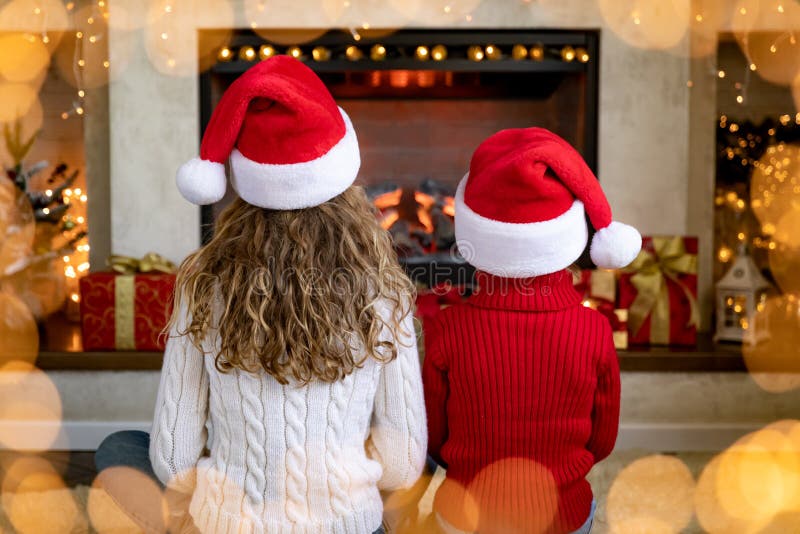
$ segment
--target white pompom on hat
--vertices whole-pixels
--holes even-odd
[[[344,192],[354,182],[361,164],[356,135],[349,117],[336,103],[323,83],[312,70],[296,59],[286,56],[277,56],[258,63],[243,74],[226,90],[214,111],[203,136],[199,158],[194,158],[181,166],[177,172],[176,181],[179,191],[190,202],[201,205],[211,204],[222,199],[226,190],[225,162],[230,159],[232,185],[242,199],[251,204],[265,208],[283,210],[299,209],[319,205]]]
[[[506,129],[490,137],[479,146],[472,158],[469,172],[459,184],[455,201],[455,231],[459,250],[467,261],[479,269],[498,276],[521,278],[553,273],[569,266],[580,256],[587,243],[588,233],[585,216],[589,218],[596,231],[589,249],[592,261],[601,268],[620,268],[628,265],[638,254],[641,248],[641,236],[635,228],[612,220],[611,209],[597,179],[578,152],[564,140],[545,128]]]

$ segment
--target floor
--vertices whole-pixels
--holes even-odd
[[[615,453],[608,459],[600,464],[591,472],[589,479],[598,498],[598,507],[593,534],[623,534],[619,528],[611,529],[606,518],[606,498],[612,485],[618,478],[620,472],[635,461],[646,457],[650,460],[654,457],[652,453],[644,451],[627,451]],[[91,486],[96,474],[92,452],[48,452],[37,455],[52,466],[66,485],[73,489],[74,499],[81,507],[87,502],[87,486]],[[21,470],[15,467],[24,456],[19,453],[7,452],[0,452],[0,478],[3,482],[4,493],[9,490],[9,480],[17,478],[14,473]],[[709,453],[682,453],[678,455],[666,455],[666,458],[676,458],[685,465],[695,481],[704,467],[714,455]],[[0,512],[0,532],[14,532],[11,523],[5,513]],[[690,522],[682,532],[689,534],[702,533],[694,518]],[[634,496],[626,498],[623,494],[622,499],[626,506],[635,506],[644,499]],[[48,485],[40,480],[27,490],[50,489]],[[93,532],[88,522],[83,522],[81,527],[71,532]],[[660,480],[663,491],[663,476],[653,473]],[[667,486],[667,494],[672,493]],[[616,516],[620,516],[619,509]]]

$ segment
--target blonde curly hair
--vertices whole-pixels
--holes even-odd
[[[355,186],[317,207],[285,211],[266,210],[237,199],[220,215],[212,241],[183,260],[177,277],[175,310],[168,326],[176,326],[180,309],[188,311],[187,327],[177,335],[188,335],[198,350],[212,330],[220,338],[214,364],[221,373],[236,368],[253,372],[260,368],[284,385],[292,379],[303,384],[315,379],[331,383],[349,374],[369,357],[388,362],[398,354],[391,340],[400,337],[401,323],[410,312],[415,288],[400,266],[388,235],[378,224],[375,213],[362,188]]]

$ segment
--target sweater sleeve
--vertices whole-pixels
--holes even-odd
[[[446,406],[449,393],[449,387],[447,371],[443,361],[440,343],[440,325],[436,320],[430,320],[428,329],[425,333],[425,358],[423,364],[423,379],[426,409],[428,421],[428,452],[439,465],[447,466],[441,457],[441,449],[448,437],[448,427]]]
[[[418,353],[412,314],[410,312],[402,323],[399,338],[395,340],[398,355],[394,360],[382,365],[374,402],[370,435],[366,445],[368,456],[382,464],[383,472],[378,484],[379,489],[389,491],[411,487],[421,474],[426,459],[426,422]]]
[[[203,453],[207,440],[206,421],[207,417],[209,380],[204,364],[204,354],[195,347],[187,336],[181,336],[177,333],[184,331],[186,320],[185,313],[170,332],[166,347],[151,434],[149,453],[154,472],[162,483],[183,492],[192,492],[195,485],[195,467]]]
[[[613,343],[612,333],[609,328],[604,334],[603,347],[603,353],[598,366],[597,386],[594,397],[594,405],[592,415],[592,430],[587,447],[594,456],[595,462],[601,461],[611,453],[615,444],[618,432],[620,408],[620,373],[617,353]]]

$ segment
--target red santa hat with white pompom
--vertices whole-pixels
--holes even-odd
[[[586,214],[597,231],[593,237],[590,249],[591,258],[596,265],[603,268],[620,268],[629,264],[641,250],[641,236],[635,228],[612,220],[611,208],[596,178],[578,152],[560,137],[543,128],[506,129],[490,137],[479,146],[472,158],[469,172],[459,184],[455,201],[455,231],[459,250],[466,260],[479,269],[498,276],[519,278],[543,275],[566,268],[576,260],[585,248],[588,237]]]
[[[286,56],[277,56],[258,63],[243,74],[226,90],[214,111],[203,136],[199,156],[180,166],[176,179],[178,189],[187,200],[198,205],[212,204],[222,199],[226,190],[225,162],[230,159],[231,183],[241,198],[251,204],[270,209],[285,210],[306,208],[321,204],[345,191],[354,182],[360,166],[360,156],[355,132],[348,116],[336,103],[322,81],[306,66],[296,59]]]

